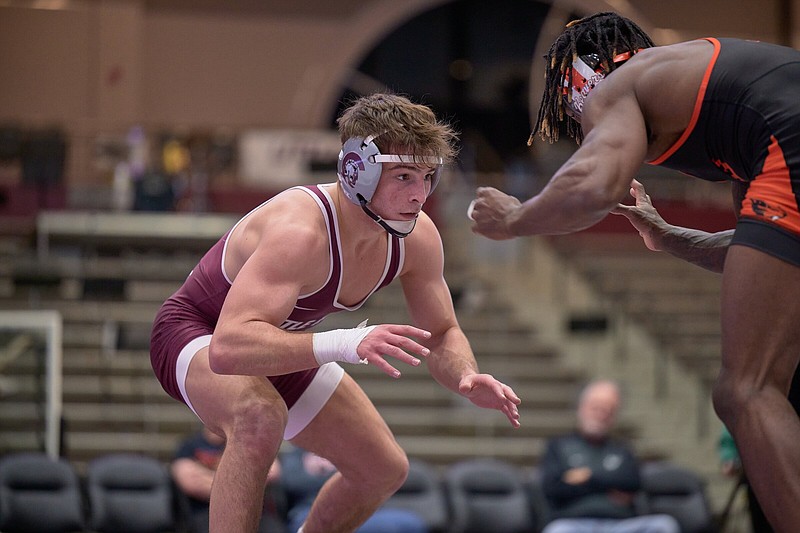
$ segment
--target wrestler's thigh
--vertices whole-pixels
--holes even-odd
[[[273,415],[277,424],[284,424],[287,416],[285,403],[277,391],[265,377],[215,374],[210,368],[208,356],[208,347],[203,347],[193,358],[189,366],[186,381],[186,392],[197,414],[205,425],[215,433],[229,435],[236,421],[248,415],[254,408],[268,416]]]
[[[727,254],[723,275],[721,307],[722,327],[722,366],[724,372],[732,372],[738,379],[753,380],[745,384],[759,389],[768,381],[788,392],[791,379],[800,358],[800,268],[763,252],[747,246],[732,245]]]
[[[362,468],[373,460],[383,459],[392,454],[403,453],[389,428],[365,393],[352,377],[345,373],[331,397],[319,413],[291,442],[300,447],[327,458],[335,464],[339,470],[344,471],[351,468]]]

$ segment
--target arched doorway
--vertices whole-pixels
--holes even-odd
[[[331,117],[331,124],[352,97],[378,90],[398,92],[432,106],[440,116],[445,117],[461,132],[463,143],[461,164],[486,172],[502,172],[505,162],[513,158],[519,147],[524,147],[529,131],[527,95],[531,60],[537,37],[550,9],[549,3],[526,0],[462,0],[444,4],[424,12],[391,31],[361,59],[338,100],[338,105]]]
[[[522,197],[541,184],[528,178],[535,173],[536,155],[526,144],[541,92],[541,56],[567,21],[600,10],[611,9],[605,2],[573,0],[540,1],[534,0],[457,0],[442,2],[394,26],[390,20],[382,20],[387,29],[380,33],[372,32],[374,43],[364,45],[361,55],[354,59],[352,72],[344,79],[328,124],[335,128],[335,119],[353,97],[381,90],[392,90],[432,106],[439,116],[447,118],[462,134],[462,148],[459,163],[464,171],[477,173],[490,181],[492,176],[503,176],[513,182],[500,184]]]

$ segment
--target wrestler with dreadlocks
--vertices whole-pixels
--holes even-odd
[[[559,124],[567,113],[567,131],[580,145],[583,135],[579,120],[584,101],[590,90],[609,73],[641,49],[655,46],[649,36],[630,20],[619,18],[619,24],[608,25],[610,19],[605,12],[568,24],[567,28],[575,27],[575,31],[564,32],[554,43],[546,57],[546,87],[540,107],[537,126],[543,137],[553,142],[558,140]],[[604,72],[595,72],[601,64]],[[527,144],[532,144],[532,137]]]
[[[601,13],[569,24],[547,55],[546,87],[534,132],[553,142],[563,124],[581,145],[538,194],[523,203],[495,189],[479,188],[469,210],[474,232],[496,240],[536,234],[565,234],[590,227],[610,213],[626,216],[652,250],[665,252],[722,274],[722,367],[713,391],[714,408],[734,436],[748,478],[774,529],[783,532],[800,532],[800,420],[786,397],[800,358],[800,127],[800,52],[786,47],[736,39],[710,38],[657,47],[636,24],[614,13]],[[735,229],[714,233],[670,225],[660,217],[635,174],[642,163],[666,166],[706,180],[731,182],[737,221]],[[628,192],[635,198],[633,206],[619,203]]]

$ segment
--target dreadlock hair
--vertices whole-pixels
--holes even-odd
[[[570,70],[570,85],[572,73],[570,68],[574,59],[580,56],[593,53],[598,55],[607,74],[617,68],[613,60],[615,55],[627,52],[634,54],[640,49],[656,46],[650,37],[634,22],[613,12],[601,12],[569,23],[564,31],[555,41],[546,55],[545,87],[536,123],[528,143],[532,143],[534,136],[538,132],[541,138],[552,143],[559,139],[559,125],[566,120],[567,132],[579,145],[584,138],[580,123],[565,113],[562,92],[566,72]]]

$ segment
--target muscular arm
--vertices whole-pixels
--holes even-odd
[[[719,273],[723,270],[726,254],[734,232],[733,229],[713,233],[673,225],[666,222],[655,209],[642,184],[634,179],[631,184],[630,193],[636,203],[632,205],[619,205],[613,212],[627,217],[631,223],[639,232],[648,248],[655,251],[664,251],[676,257],[711,271]],[[732,188],[734,206],[737,216],[746,190],[746,184],[734,182]]]
[[[663,250],[678,258],[694,264],[710,271],[720,273],[722,272],[728,247],[732,238],[734,230],[730,230],[714,233],[710,233],[699,230],[675,226],[671,226],[671,230],[662,239]]]
[[[632,88],[621,90],[610,86],[606,92],[601,84],[589,98],[582,121],[585,137],[581,146],[565,164],[556,172],[547,185],[539,194],[522,203],[511,201],[507,195],[490,188],[479,188],[473,211],[474,224],[473,231],[491,238],[500,239],[526,235],[571,233],[590,227],[606,216],[617,204],[624,195],[635,173],[644,160],[647,148],[647,135],[644,118]],[[611,84],[614,76],[603,83]]]
[[[425,344],[431,349],[427,361],[430,373],[442,386],[466,397],[480,407],[496,409],[504,413],[515,428],[519,426],[517,406],[521,402],[511,388],[487,374],[481,374],[469,343],[456,318],[449,289],[443,277],[444,256],[441,241],[437,230],[427,216],[421,216],[414,233],[407,244],[407,264],[401,276],[401,280],[410,315],[415,325],[432,333],[431,337]]]
[[[316,280],[314,265],[321,263],[327,245],[325,236],[314,230],[315,226],[304,218],[301,210],[283,214],[276,211],[256,230],[247,230],[236,237],[239,241],[229,243],[230,253],[244,256],[243,262],[235,277],[222,309],[210,348],[210,361],[214,372],[226,374],[259,375],[276,375],[314,367],[316,363],[313,354],[311,333],[292,333],[281,330],[279,326],[290,313],[299,294]],[[248,240],[258,241],[249,245]]]
[[[432,222],[426,217],[421,216],[412,238],[407,238],[406,266],[401,276],[401,280],[408,309],[413,323],[432,334],[430,340],[424,343],[432,350],[427,360],[430,373],[441,385],[455,392],[459,392],[459,384],[465,376],[478,373],[478,366],[468,341],[457,321],[449,289],[443,276],[443,267],[444,261],[442,244]]]

